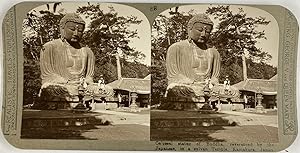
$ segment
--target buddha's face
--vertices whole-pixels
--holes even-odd
[[[72,22],[68,22],[65,24],[64,31],[64,38],[69,42],[76,43],[80,41],[82,37],[84,29],[84,25],[79,23]]]
[[[212,25],[196,22],[193,26],[189,31],[189,35],[191,39],[192,39],[197,43],[206,43],[210,35],[211,29],[212,31]]]

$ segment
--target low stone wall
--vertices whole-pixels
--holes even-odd
[[[118,108],[118,104],[116,103],[106,103],[106,109],[112,110],[113,109],[117,109]]]
[[[220,110],[229,111],[233,111],[244,110],[244,105],[242,104],[221,104],[220,106]]]
[[[92,110],[110,110],[117,109],[118,108],[118,104],[116,103],[93,103],[95,104],[91,104]]]

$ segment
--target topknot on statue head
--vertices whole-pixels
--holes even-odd
[[[205,14],[198,14],[194,16],[189,20],[188,25],[188,29],[192,29],[193,25],[196,23],[202,23],[210,25],[213,27],[214,24],[210,18]]]

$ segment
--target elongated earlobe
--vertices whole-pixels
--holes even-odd
[[[65,34],[64,35],[64,30],[62,28],[60,31],[61,36],[59,37],[63,40],[64,40]]]
[[[191,36],[192,31],[191,33],[192,29],[188,29],[187,33],[188,31],[188,40],[191,40],[192,39]]]

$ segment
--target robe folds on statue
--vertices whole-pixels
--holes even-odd
[[[87,85],[87,91],[95,93],[102,91],[97,85],[96,83],[93,83],[93,79],[95,62],[95,58],[93,53],[88,47],[83,47],[79,49],[75,49],[66,42],[60,39],[57,39],[52,41],[45,44],[43,49],[40,55],[40,63],[42,84],[41,91],[42,96],[51,97],[67,98],[71,98],[78,95],[78,88],[80,84],[81,80],[80,79],[84,78]],[[103,96],[108,96],[114,94],[111,88],[107,87],[106,89],[103,89]]]
[[[177,97],[184,97],[188,98],[202,96],[204,95],[203,91],[204,85],[210,85],[212,92],[218,93],[223,93],[223,85],[219,84],[218,80],[220,73],[220,56],[218,51],[214,48],[209,48],[205,50],[200,49],[196,44],[190,40],[185,40],[172,44],[169,48],[167,54],[166,63],[168,84],[167,91],[168,96]],[[232,89],[231,93],[235,94],[236,90]]]

